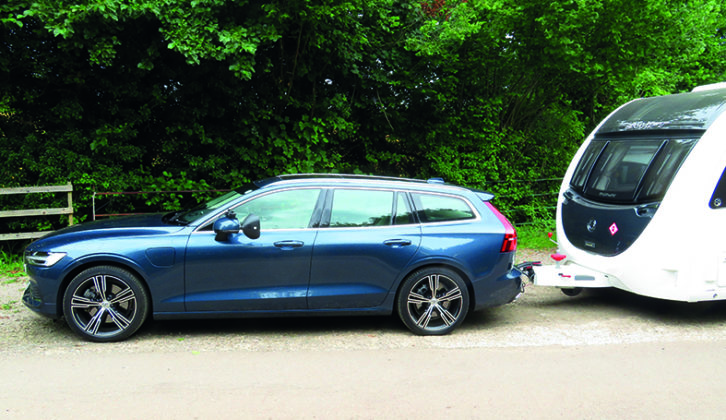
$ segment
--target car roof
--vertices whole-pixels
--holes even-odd
[[[344,185],[351,186],[363,186],[414,189],[430,191],[461,193],[467,191],[474,192],[487,202],[495,196],[488,192],[445,183],[443,178],[431,178],[427,180],[408,178],[352,174],[333,174],[305,173],[303,174],[284,174],[257,181],[253,183],[260,189],[297,185],[308,185],[313,184],[317,185],[334,186]]]

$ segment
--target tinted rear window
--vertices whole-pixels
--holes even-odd
[[[661,200],[677,171],[697,141],[697,138],[666,138],[660,137],[640,139],[594,139],[585,151],[576,169],[570,184],[572,189],[584,196],[595,201],[610,203],[643,203]]]
[[[461,198],[449,196],[420,193],[412,194],[421,222],[426,223],[472,219],[476,217],[474,212],[467,202]]]

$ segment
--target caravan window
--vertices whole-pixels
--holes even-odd
[[[675,174],[697,140],[692,138],[658,138],[630,139],[594,139],[585,151],[576,169],[571,182],[572,189],[590,199],[601,202],[618,204],[643,203],[658,201],[663,197]]]
[[[725,168],[719,180],[710,200],[709,205],[710,208],[715,209],[726,208],[726,168]]]

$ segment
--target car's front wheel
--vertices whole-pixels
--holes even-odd
[[[451,270],[444,268],[427,268],[413,273],[402,284],[397,303],[398,314],[406,326],[414,333],[420,335],[442,335],[450,333],[463,321],[468,311],[469,303],[469,294],[466,285],[461,277]]]
[[[148,295],[143,285],[135,275],[126,270],[111,266],[99,266],[84,270],[71,281],[65,292],[63,300],[63,311],[66,320],[71,329],[83,338],[90,341],[101,342],[119,341],[127,338],[133,334],[140,328],[147,316],[149,310]]]

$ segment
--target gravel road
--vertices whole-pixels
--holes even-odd
[[[444,337],[418,337],[409,333],[396,317],[364,317],[208,320],[200,321],[150,321],[132,338],[122,343],[108,344],[87,343],[77,338],[64,323],[37,316],[21,304],[21,296],[28,280],[22,277],[0,278],[0,355],[23,353],[61,354],[71,352],[123,352],[170,351],[193,352],[236,350],[257,351],[276,351],[329,349],[367,350],[374,349],[434,348],[443,349],[468,348],[497,348],[539,346],[569,346],[680,341],[703,341],[726,340],[726,302],[699,304],[678,303],[646,298],[611,289],[585,291],[577,297],[567,297],[557,289],[528,286],[524,295],[515,303],[470,314],[460,328],[452,334]],[[543,255],[524,251],[518,259],[540,259]]]

